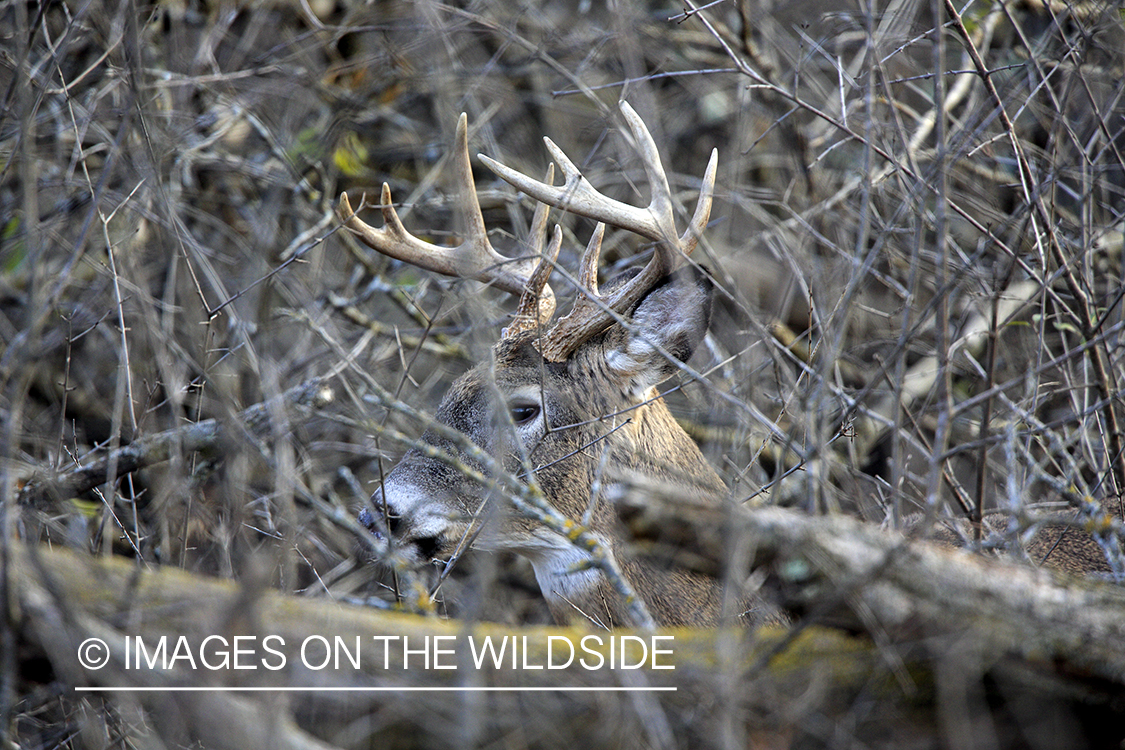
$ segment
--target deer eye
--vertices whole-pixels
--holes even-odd
[[[541,408],[538,403],[528,402],[514,402],[509,405],[509,413],[514,424],[519,425],[524,425],[534,420],[540,413]]]

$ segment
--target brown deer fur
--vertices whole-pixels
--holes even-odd
[[[718,616],[719,597],[714,581],[686,572],[655,568],[628,558],[613,507],[590,494],[599,466],[607,465],[690,488],[697,499],[719,503],[728,490],[689,436],[677,424],[654,387],[678,369],[653,344],[679,359],[686,360],[707,331],[711,305],[710,284],[705,275],[690,268],[666,280],[643,299],[630,319],[632,332],[618,324],[583,345],[564,362],[547,362],[535,348],[532,334],[497,343],[490,359],[453,383],[435,415],[438,421],[459,431],[503,462],[509,472],[521,472],[520,441],[543,492],[557,510],[574,521],[588,516],[588,527],[597,532],[627,579],[651,609],[660,625],[712,624]],[[385,502],[395,543],[408,556],[420,562],[452,553],[485,500],[486,490],[441,461],[411,449],[389,475],[373,504],[379,509]],[[512,511],[493,509],[475,546],[515,551],[529,557],[555,619],[587,618],[610,627],[630,623],[624,606],[603,575],[591,571],[567,572],[583,555],[571,542]],[[456,455],[457,448],[431,432],[423,434],[422,441]],[[521,409],[537,409],[539,414],[520,423]],[[512,426],[502,419],[504,402],[514,414]]]

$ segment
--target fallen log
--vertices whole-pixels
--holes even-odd
[[[860,742],[872,747],[950,747],[966,737],[986,738],[996,747],[1094,747],[1121,742],[1125,675],[1125,595],[1118,588],[1097,583],[1067,585],[1041,572],[1010,569],[919,545],[840,519],[811,519],[786,511],[767,510],[725,518],[752,560],[771,562],[766,583],[805,618],[791,628],[683,630],[602,633],[564,628],[515,628],[423,617],[277,593],[250,575],[240,583],[66,551],[9,543],[9,626],[18,639],[24,683],[33,663],[47,662],[59,705],[79,705],[130,720],[118,722],[139,744],[198,745],[211,748],[472,747],[498,743],[551,748],[821,746]],[[81,660],[98,654],[88,644],[104,643],[105,664],[96,670]]]
[[[962,634],[978,641],[986,651],[1053,666],[1060,672],[1083,674],[1125,687],[1125,588],[1091,577],[1082,577],[913,540],[845,516],[814,517],[780,508],[707,508],[657,494],[625,492],[615,498],[620,514],[644,554],[660,556],[711,574],[746,578],[751,570],[769,567],[765,583],[777,604],[802,619],[897,640],[907,636],[948,637]],[[740,569],[730,570],[730,560],[741,560]]]

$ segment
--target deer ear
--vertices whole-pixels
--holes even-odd
[[[676,372],[679,366],[662,352],[681,362],[687,362],[706,334],[710,323],[713,291],[712,283],[705,272],[690,266],[666,278],[643,298],[634,311],[629,328],[611,344],[606,353],[607,366],[624,381],[626,388],[638,397]]]

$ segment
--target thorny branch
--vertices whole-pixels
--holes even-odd
[[[20,490],[18,497],[20,504],[35,506],[49,499],[64,499],[76,496],[144,468],[168,460],[178,452],[213,452],[221,448],[224,441],[241,434],[262,440],[271,433],[270,414],[276,403],[291,407],[320,408],[333,400],[333,393],[323,378],[314,378],[290,389],[273,399],[253,405],[229,420],[209,419],[137,439],[89,463],[68,469],[54,476],[38,475],[27,481]]]

